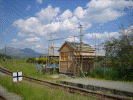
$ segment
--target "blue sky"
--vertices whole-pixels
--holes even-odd
[[[89,44],[93,46],[95,43],[95,36],[96,38],[96,44],[98,44],[98,40],[99,40],[99,44],[103,42],[113,36],[114,37],[118,37],[119,35],[120,27],[123,22],[125,29],[127,29],[132,26],[130,21],[131,19],[133,24],[133,0],[82,0],[84,1],[76,0],[69,0],[65,1],[59,0],[58,1],[50,0],[0,0],[0,48],[3,48],[5,45],[14,47],[19,48],[31,48],[39,52],[45,53],[48,46],[48,42],[49,44],[51,43],[47,41],[50,39],[50,33],[52,33],[52,37],[53,39],[69,37],[69,36],[80,35],[80,29],[78,28],[80,24],[83,26],[83,42]],[[69,38],[65,39],[60,39],[53,42],[53,46],[59,47],[66,41],[74,41],[74,38]],[[80,41],[80,37],[75,37],[75,41],[78,42]],[[55,48],[56,51],[60,48]],[[57,51],[54,52],[57,53]]]

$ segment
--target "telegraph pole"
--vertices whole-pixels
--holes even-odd
[[[75,60],[74,63],[74,78],[76,76],[75,71],[76,70],[75,67]],[[75,34],[74,36],[74,56],[75,54]]]
[[[52,31],[51,34],[51,38],[50,36],[51,44],[51,48],[52,46]]]
[[[96,62],[96,34],[95,36],[95,60]],[[96,63],[95,62],[95,67],[96,67]]]
[[[5,46],[5,61],[6,59],[6,44]]]
[[[77,28],[80,28],[80,57],[81,61],[80,59],[81,63],[81,71],[82,69],[82,62],[83,64],[82,58],[82,54],[81,56],[82,52],[82,42],[83,44],[82,39],[82,35],[83,37],[82,32],[82,30],[83,28],[81,24],[80,27]]]
[[[48,73],[49,71],[49,42],[48,44]]]

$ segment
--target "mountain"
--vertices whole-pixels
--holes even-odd
[[[6,47],[6,54],[12,57],[13,58],[22,58],[35,57],[39,57],[41,55],[45,56],[47,54],[39,53],[37,52],[32,49],[28,48],[22,49],[11,47]],[[0,50],[0,54],[4,54],[5,52],[5,48],[1,49]]]

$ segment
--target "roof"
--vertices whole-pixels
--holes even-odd
[[[76,50],[80,50],[80,43],[77,42],[73,43],[75,42],[71,42],[65,41],[65,42],[58,51],[62,50],[61,49],[66,43],[71,47]],[[88,44],[82,43],[82,51],[94,51],[92,47],[91,49],[91,46]]]
[[[68,42],[66,41],[73,49],[80,50],[80,43],[76,42],[75,43],[73,42]],[[90,48],[92,47],[88,44],[84,43],[82,43],[82,51],[93,51],[93,48]]]

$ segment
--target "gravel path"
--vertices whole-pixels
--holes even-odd
[[[67,79],[66,81],[70,82],[83,84],[87,85],[91,85],[103,87],[114,89],[121,90],[129,92],[132,92],[133,94],[133,84],[132,83],[128,83],[117,81],[102,80],[100,80],[92,78],[81,78],[77,79]]]
[[[11,93],[9,92],[0,85],[0,95],[4,97],[8,100],[21,100],[23,99],[19,96],[13,93]],[[6,74],[0,72],[0,76],[5,76]],[[2,81],[2,80],[1,79],[1,81]]]

